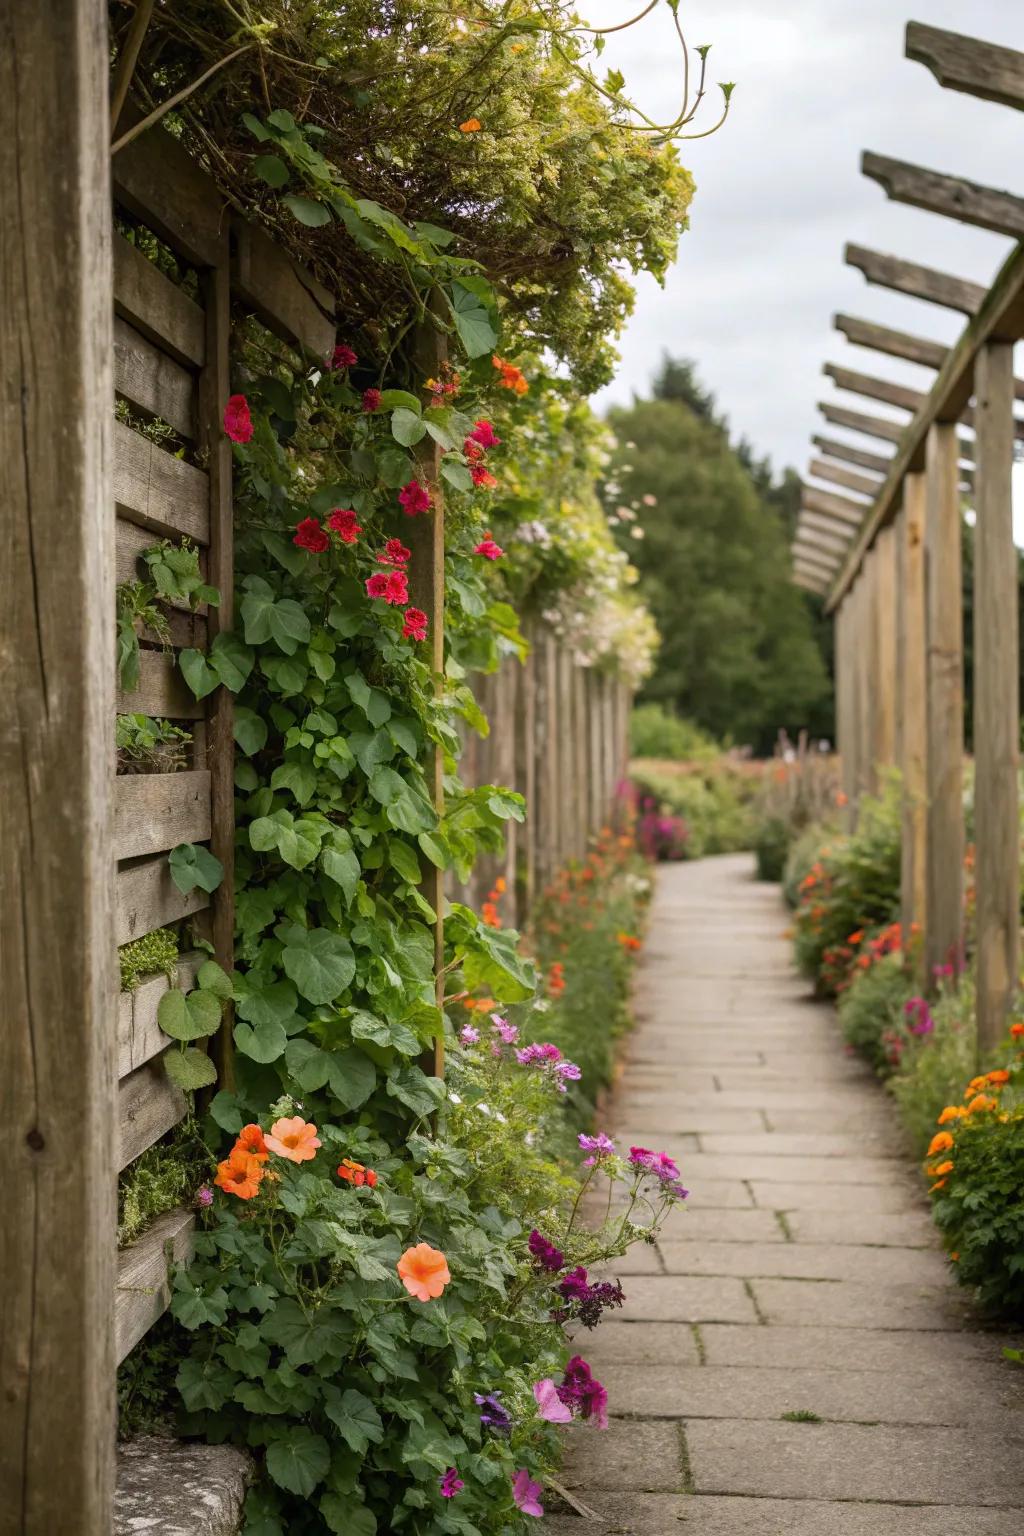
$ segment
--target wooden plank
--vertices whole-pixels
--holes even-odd
[[[218,260],[227,217],[225,201],[212,179],[204,172],[181,145],[160,126],[154,126],[117,152],[111,161],[116,200],[147,225],[175,251],[197,266],[214,266]]]
[[[172,1266],[188,1263],[193,1256],[195,1217],[193,1212],[180,1208],[159,1216],[138,1239],[118,1254],[115,1305],[116,1359],[119,1364],[167,1309],[171,1296],[169,1277]]]
[[[1013,418],[1013,346],[998,341],[982,347],[976,368],[977,450],[974,551],[974,668],[975,846],[978,1059],[984,1063],[1003,1039],[1017,992],[1020,918],[1020,853],[1018,767],[1020,726],[1019,691],[1017,552],[1014,544],[1011,474],[1014,455]]]
[[[1024,247],[1017,246],[1005,262],[977,316],[970,321],[944,363],[925,402],[906,429],[871,514],[851,553],[829,605],[830,610],[855,572],[875,533],[891,516],[899,498],[903,475],[923,468],[930,425],[935,421],[954,422],[960,417],[972,393],[975,360],[982,345],[989,339],[1013,341],[1024,331]],[[961,439],[952,444],[958,457],[972,455],[973,449]]]
[[[872,498],[882,483],[880,478],[862,475],[825,459],[813,457],[809,466],[809,473],[816,478],[826,480],[865,497]],[[818,490],[818,487],[806,486],[806,490]]]
[[[856,528],[862,523],[865,513],[868,509],[867,505],[836,493],[805,486],[802,492],[802,504],[810,510]]]
[[[829,575],[805,559],[801,554],[793,553],[793,568],[796,573],[813,580],[825,583],[826,587],[830,579]]]
[[[899,710],[901,726],[902,820],[901,851],[901,921],[908,932],[914,922],[923,929],[926,922],[927,764],[927,669],[925,555],[925,477],[920,472],[905,477],[900,527],[901,548],[897,670],[899,681]]]
[[[835,697],[836,749],[839,756],[841,793],[840,804],[844,797],[848,802],[850,795],[848,779],[850,746],[850,724],[849,649],[847,637],[850,608],[848,601],[837,610],[834,621],[834,663]]]
[[[1024,53],[914,21],[907,23],[905,52],[907,58],[925,65],[943,87],[963,92],[986,100],[1020,109],[1024,108]]]
[[[334,298],[332,294],[263,231],[244,221],[232,220],[234,239],[234,262],[232,274],[235,293],[274,334],[323,360],[329,356],[335,344],[336,327]]]
[[[795,541],[792,547],[792,553],[795,559],[799,560],[803,566],[818,570],[833,580],[839,565],[838,557],[828,555],[818,548],[811,546],[799,541]]]
[[[519,830],[516,881],[518,923],[523,924],[527,921],[535,900],[537,877],[537,822],[536,818],[537,750],[536,625],[528,619],[523,628],[530,650],[522,666],[516,696],[515,748],[516,758],[514,783],[517,790],[524,795],[526,803],[526,818]]]
[[[124,775],[117,778],[115,793],[115,842],[117,858],[122,859],[169,850],[182,842],[203,842],[210,838],[210,773],[204,769],[170,774]]]
[[[114,502],[120,516],[163,537],[187,536],[198,544],[207,545],[210,537],[209,478],[205,472],[177,458],[124,423],[114,421]]]
[[[834,328],[846,336],[850,343],[916,363],[936,370],[941,367],[948,350],[945,346],[910,334],[844,314],[836,314],[833,318]]]
[[[968,315],[975,315],[987,294],[983,286],[945,273],[849,242],[844,249],[844,262],[862,271],[868,282]]]
[[[926,888],[925,975],[930,982],[937,966],[962,964],[964,827],[963,804],[963,651],[961,569],[961,521],[958,495],[955,426],[936,422],[928,431],[926,453],[927,717],[927,796],[928,804]]]
[[[162,1058],[158,1057],[121,1080],[118,1090],[117,1111],[118,1135],[118,1172],[125,1168],[182,1119],[188,1108],[185,1094],[170,1081],[164,1068]]]
[[[877,542],[876,597],[877,664],[874,682],[875,740],[876,763],[883,768],[891,768],[896,762],[896,604],[897,548],[894,528],[884,529]]]
[[[197,889],[185,896],[180,893],[170,877],[166,855],[162,855],[119,868],[116,876],[115,895],[116,944],[120,946],[160,928],[205,910],[209,905],[209,894]]]
[[[185,438],[195,437],[193,378],[188,372],[119,317],[114,318],[114,384],[116,392],[132,406],[167,422]]]
[[[897,422],[830,404],[826,402],[819,402],[818,408],[827,421],[834,425],[842,426],[869,436],[876,437],[892,443],[899,443],[904,429]]]
[[[174,720],[201,720],[205,714],[204,703],[194,698],[185,683],[174,654],[143,649],[140,653],[139,687],[131,693],[119,692],[116,709],[122,713],[142,713],[152,716]]]
[[[118,1077],[123,1078],[159,1054],[171,1041],[160,1029],[157,1020],[160,1001],[173,984],[163,972],[144,981],[132,991],[122,991],[119,996],[118,1023]],[[182,954],[178,959],[176,985],[187,990],[194,984],[196,974],[205,957],[200,951]]]
[[[93,0],[37,0],[4,7],[0,73],[5,129],[0,139],[0,354],[3,360],[3,404],[0,408],[0,652],[0,801],[4,836],[0,867],[0,955],[4,1018],[0,1038],[0,1103],[7,1140],[3,1235],[0,1247],[2,1430],[0,1437],[0,1526],[13,1536],[110,1530],[115,1422],[113,1325],[115,1173],[110,1127],[116,1096],[114,1025],[116,994],[112,916],[113,527],[111,515],[111,266],[106,11]]]
[[[169,279],[129,240],[114,232],[114,312],[158,348],[186,367],[201,367],[205,359],[205,319],[202,309],[177,285]]]
[[[857,446],[835,439],[814,435],[811,440],[814,445],[833,457],[869,470],[883,476],[888,473],[892,463],[892,456],[872,453]]]
[[[1024,238],[1024,200],[1008,192],[995,190],[964,178],[943,174],[865,150],[862,155],[861,170],[864,175],[880,183],[890,200],[956,219],[960,222],[1018,239]]]
[[[812,512],[801,512],[797,527],[797,537],[803,542],[835,553],[840,556],[844,555],[848,547],[851,535],[851,530],[843,528]]]
[[[799,568],[795,568],[791,578],[792,584],[819,595],[827,592],[827,583],[811,574],[802,572]]]
[[[833,364],[824,364],[822,372],[833,380],[838,388],[912,412],[918,409],[924,398],[922,393],[890,381],[877,378]]]

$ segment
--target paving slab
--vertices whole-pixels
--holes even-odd
[[[579,1489],[588,1502],[590,1490],[605,1489],[674,1493],[684,1492],[686,1475],[680,1426],[670,1422],[640,1422],[620,1419],[611,1421],[603,1432],[592,1423],[574,1425],[566,1432],[567,1452],[561,1479],[570,1490]]]
[[[600,1377],[606,1367],[613,1364],[630,1363],[639,1367],[656,1364],[679,1368],[699,1365],[702,1357],[697,1331],[685,1325],[647,1321],[639,1322],[622,1321],[620,1312],[607,1317],[592,1335],[577,1334],[575,1344]]]
[[[757,1206],[781,1211],[817,1211],[874,1215],[911,1214],[922,1210],[923,1198],[912,1179],[908,1177],[888,1185],[843,1185],[787,1182],[752,1179],[750,1185]]]
[[[758,1326],[703,1324],[698,1328],[703,1356],[708,1364],[802,1368],[823,1367],[900,1373],[944,1362],[950,1374],[950,1389],[954,1387],[956,1370],[961,1362],[983,1362],[1005,1382],[1006,1372],[1014,1369],[1002,1358],[1002,1347],[1015,1344],[1012,1338],[1001,1334],[870,1328],[815,1328],[782,1325]],[[997,1375],[993,1375],[993,1392],[997,1391]]]
[[[823,1243],[907,1247],[939,1247],[940,1239],[928,1210],[921,1208],[899,1214],[867,1214],[848,1211],[788,1210],[786,1224],[795,1242]]]
[[[846,1134],[808,1133],[786,1133],[764,1130],[750,1133],[704,1133],[698,1136],[699,1147],[695,1149],[710,1154],[732,1156],[813,1157],[833,1160],[860,1156],[900,1157],[903,1153],[902,1137],[880,1130],[867,1136]]]
[[[634,1276],[629,1285],[623,1315],[627,1320],[667,1321],[685,1324],[700,1322],[758,1322],[758,1315],[744,1282],[739,1278],[661,1276]]]
[[[695,1491],[795,1499],[856,1500],[1024,1508],[1024,1444],[991,1434],[953,1428],[759,1422],[755,1431],[747,1420],[688,1420],[686,1436]]]
[[[970,1318],[970,1305],[965,1293],[956,1289],[952,1281],[943,1279],[939,1284],[881,1284],[839,1280],[765,1279],[758,1278],[748,1282],[765,1323],[812,1327],[837,1327],[868,1328],[884,1317],[887,1327],[898,1329],[952,1330],[966,1326]]]
[[[1020,1516],[1018,1511],[940,1506],[909,1506],[874,1502],[825,1502],[814,1498],[803,1501],[693,1495],[667,1496],[611,1493],[603,1490],[586,1500],[600,1518],[591,1522],[556,1515],[545,1520],[543,1530],[558,1536],[796,1536],[955,1536],[1020,1536]]]
[[[916,1286],[942,1286],[949,1278],[948,1259],[938,1250],[769,1241],[768,1243],[689,1240],[681,1241],[664,1240],[658,1244],[663,1273],[674,1275],[719,1275],[753,1279],[758,1277],[803,1280],[853,1280],[871,1285],[900,1284]]]
[[[920,1185],[915,1175],[908,1171],[905,1159],[860,1156],[844,1158],[808,1156],[774,1156],[767,1147],[762,1155],[693,1152],[687,1158],[687,1180],[695,1186],[706,1180],[751,1180],[760,1183],[811,1183],[833,1187],[839,1185],[873,1185],[898,1186],[920,1199]],[[767,1132],[764,1140],[771,1142]]]

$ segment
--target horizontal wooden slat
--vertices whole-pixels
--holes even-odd
[[[173,1265],[186,1263],[192,1258],[195,1218],[192,1212],[179,1208],[160,1216],[136,1241],[119,1253],[115,1311],[116,1359],[119,1364],[165,1311],[170,1301],[169,1271]]]
[[[151,228],[165,243],[195,266],[215,266],[218,260],[224,220],[227,216],[225,201],[214,182],[171,135],[157,125],[114,154],[111,164],[116,200]]]
[[[118,869],[115,886],[116,942],[121,945],[204,910],[209,906],[209,894],[197,889],[185,896],[175,886],[170,876],[166,857],[162,855]]]
[[[906,29],[906,58],[927,66],[942,86],[1007,106],[1024,109],[1024,53],[911,20]]]
[[[115,232],[114,241],[114,295],[115,313],[128,322],[141,334],[184,366],[201,367],[205,361],[205,316],[202,308],[155,266],[132,242]]]
[[[854,244],[847,244],[844,253],[845,262],[862,271],[868,282],[969,315],[976,313],[985,297],[986,291],[981,285],[914,263]]]
[[[118,1077],[123,1078],[149,1061],[171,1043],[158,1026],[157,1017],[160,1001],[172,984],[165,974],[161,973],[144,981],[131,991],[119,993],[118,1032]],[[194,951],[179,956],[176,985],[186,990],[192,986],[204,956]]]
[[[819,402],[819,408],[827,421],[834,425],[843,426],[855,431],[896,444],[900,439],[903,430],[899,423],[864,413],[833,405],[827,402]]]
[[[324,360],[335,344],[334,301],[329,291],[295,261],[263,231],[241,220],[234,220],[233,225],[234,242],[233,283],[236,294],[273,333]]]
[[[833,324],[851,343],[919,364],[936,370],[941,367],[948,349],[941,344],[852,316],[839,313],[833,316]]]
[[[209,479],[205,472],[179,459],[121,421],[114,421],[114,493],[116,510],[120,516],[162,536],[188,536],[197,544],[208,545],[210,536]]]
[[[145,649],[140,652],[139,688],[130,693],[119,692],[117,705],[118,713],[138,713],[174,720],[197,720],[205,717],[204,703],[195,699],[184,682],[174,654]]]
[[[827,480],[846,489],[870,498],[874,496],[881,483],[880,478],[861,474],[825,459],[815,457],[810,460],[809,474],[819,479]],[[807,489],[817,489],[815,486]]]
[[[802,509],[797,525],[797,534],[801,535],[809,531],[813,534],[821,533],[829,547],[844,553],[855,530],[849,525],[836,522],[826,516]]]
[[[184,437],[193,438],[196,434],[195,411],[195,384],[193,376],[118,316],[114,319],[114,375],[116,392],[130,404],[150,415],[166,421]]]
[[[877,378],[827,362],[823,367],[823,373],[832,379],[839,389],[866,397],[911,412],[917,409],[924,397],[921,392],[888,380]]]
[[[892,463],[892,456],[873,453],[858,446],[815,434],[812,438],[812,443],[826,453],[834,457],[872,471],[884,476]]]
[[[122,859],[169,850],[183,842],[200,842],[209,838],[211,820],[210,797],[210,773],[204,769],[178,773],[119,776],[116,781],[115,798],[115,845],[118,859]]]
[[[796,564],[791,578],[792,584],[819,595],[823,595],[827,588],[827,581],[803,569]]]
[[[184,1093],[172,1084],[166,1073],[161,1057],[153,1060],[121,1080],[118,1092],[119,1152],[117,1169],[122,1170],[184,1117],[188,1106]]]
[[[1007,192],[993,189],[963,178],[940,173],[865,150],[862,156],[861,168],[864,175],[878,182],[891,200],[948,217],[1016,239],[1024,238],[1024,199]]]
[[[973,391],[975,362],[982,346],[989,340],[1015,341],[1024,333],[1024,246],[1016,246],[1004,264],[977,315],[971,319],[945,361],[924,404],[901,435],[899,447],[871,514],[855,543],[827,602],[832,612],[853,581],[879,529],[885,525],[901,503],[903,478],[908,472],[923,469],[928,430],[936,421],[955,422],[961,417]],[[969,451],[961,439],[960,452],[965,456]]]
[[[811,487],[804,487],[802,494],[802,504],[814,512],[832,517],[843,522],[857,526],[861,523],[867,505],[840,494]]]
[[[115,563],[116,579],[118,583],[147,577],[146,567],[139,563],[143,553],[159,544],[162,537],[118,516],[116,523],[115,548]],[[183,600],[160,599],[169,606],[188,612],[192,612]],[[205,579],[207,571],[206,550],[199,550],[199,570]],[[196,612],[206,613],[206,605],[201,603]]]

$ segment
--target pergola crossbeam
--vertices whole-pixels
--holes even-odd
[[[849,242],[844,249],[844,262],[862,271],[866,279],[870,283],[971,316],[977,313],[986,295],[986,289],[980,285],[945,273]]]
[[[824,515],[803,508],[797,526],[797,532],[807,530],[825,535],[831,545],[845,553],[857,530],[855,526],[845,523],[838,522]]]
[[[850,343],[905,360],[937,371],[945,362],[949,349],[938,343],[844,314],[837,314],[832,318],[835,329],[844,334]],[[1024,400],[1024,378],[1014,378],[1014,395],[1017,400]]]
[[[854,431],[895,444],[899,442],[903,433],[903,428],[899,423],[825,402],[819,402],[819,407],[826,421],[833,425],[842,426]]]
[[[911,20],[906,29],[905,54],[908,59],[925,65],[943,88],[956,90],[992,102],[1024,110],[1024,53]]]
[[[822,515],[830,516],[839,521],[858,527],[862,521],[867,504],[842,495],[813,487],[805,486],[802,493],[802,503],[807,509]]]
[[[888,473],[892,460],[891,456],[875,454],[852,444],[815,434],[811,437],[813,445],[835,458],[854,464],[884,476]]]
[[[862,173],[882,186],[890,200],[911,206],[1016,239],[1024,238],[1024,199],[1007,192],[992,189],[966,179],[937,172],[865,150],[861,163]]]
[[[827,459],[812,457],[809,466],[809,474],[818,479],[826,480],[869,498],[873,498],[883,481],[878,477],[859,474]],[[805,489],[819,489],[809,486]]]
[[[832,379],[838,388],[847,392],[861,395],[912,413],[919,408],[924,398],[921,392],[893,382],[881,379],[828,362],[823,367],[823,373]]]

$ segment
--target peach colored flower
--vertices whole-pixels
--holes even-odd
[[[317,1127],[296,1116],[275,1121],[270,1132],[264,1138],[266,1147],[277,1155],[297,1163],[312,1160],[321,1144],[317,1134]]]
[[[265,1163],[269,1156],[261,1128],[256,1123],[250,1123],[243,1127],[236,1140],[233,1151],[243,1151],[257,1158],[260,1163]]]
[[[258,1191],[263,1175],[263,1169],[258,1158],[243,1150],[235,1149],[228,1158],[219,1164],[214,1182],[218,1187],[243,1199],[251,1199]]]
[[[451,1279],[446,1258],[442,1252],[424,1242],[405,1250],[397,1264],[397,1270],[404,1286],[411,1296],[424,1303],[440,1296]]]

